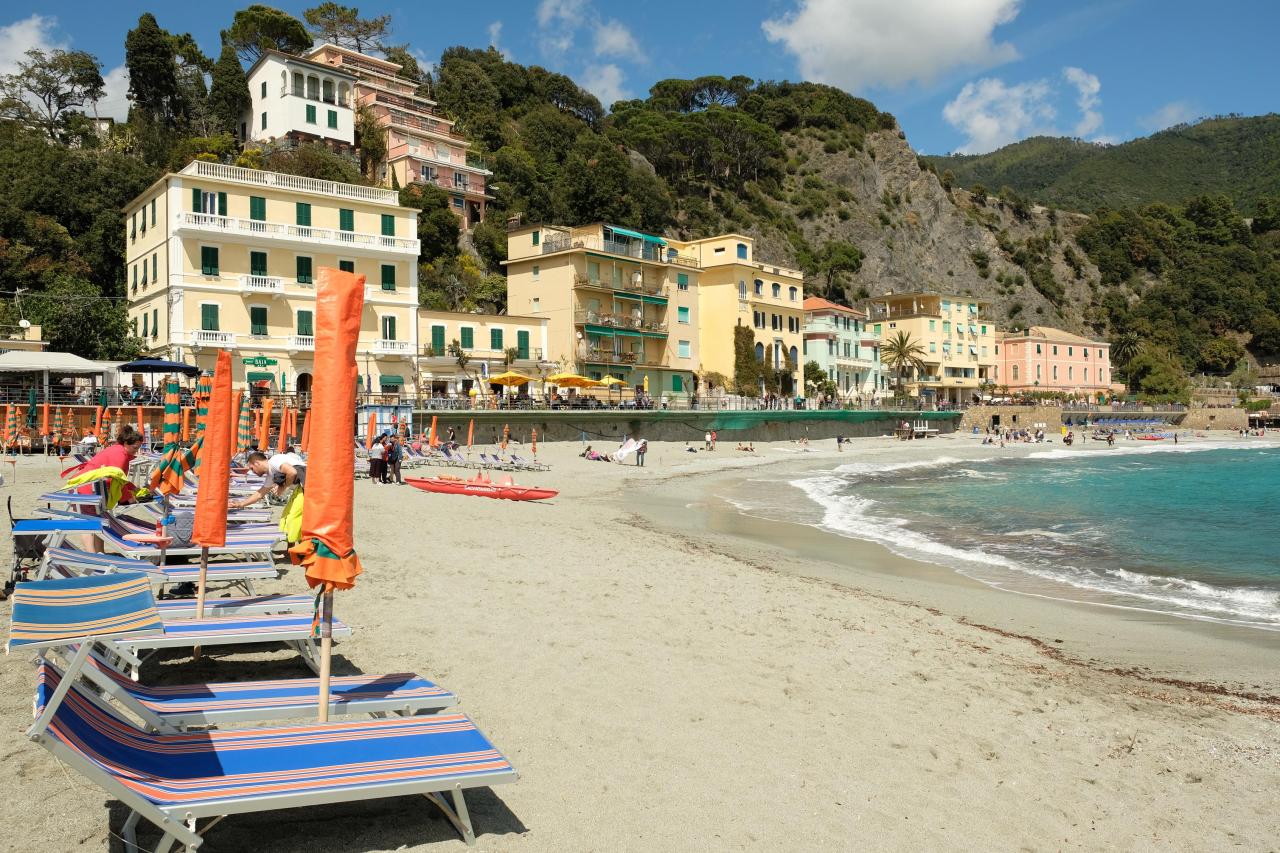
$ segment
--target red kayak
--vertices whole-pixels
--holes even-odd
[[[414,487],[424,491],[443,494],[467,495],[509,500],[526,501],[548,499],[558,495],[558,490],[520,486],[513,483],[494,483],[481,479],[469,480],[446,477],[434,477],[430,478],[406,478],[405,482]]]

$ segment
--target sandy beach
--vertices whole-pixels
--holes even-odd
[[[578,444],[541,445],[537,456],[553,469],[517,479],[562,490],[555,501],[527,504],[427,494],[406,486],[356,485],[356,537],[365,572],[354,591],[339,594],[335,611],[356,633],[337,647],[336,672],[417,671],[456,692],[469,714],[521,772],[520,782],[468,796],[481,851],[678,850],[1144,850],[1277,850],[1276,790],[1280,789],[1280,634],[1052,601],[995,590],[935,566],[913,563],[877,545],[828,536],[801,526],[744,518],[717,498],[720,484],[761,470],[874,460],[991,453],[970,436],[907,443],[861,438],[837,455],[833,441],[802,455],[794,445],[757,445],[758,454],[685,452],[683,444],[654,444],[645,468],[583,461]],[[124,809],[21,736],[30,719],[33,672],[26,655],[12,654],[0,668],[1,773],[10,781],[0,805],[4,850],[112,850]],[[355,851],[464,849],[450,825],[422,799],[402,799],[230,818],[212,831],[202,850]],[[309,675],[290,652],[224,647],[198,661],[173,653],[143,671],[146,683]],[[24,458],[7,490],[19,515],[28,515],[39,493],[58,484],[54,462]],[[261,590],[298,592],[306,582],[293,570]]]

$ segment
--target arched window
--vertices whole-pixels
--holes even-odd
[[[320,82],[318,77],[314,75],[309,75],[306,79],[307,87],[306,98],[313,100],[319,100],[320,94]]]
[[[1042,374],[1041,365],[1037,364],[1036,367],[1036,381],[1041,380]]]
[[[1068,380],[1072,382],[1074,378],[1073,374],[1074,370],[1073,366],[1068,366]]]
[[[1015,364],[1012,367],[1012,380],[1017,381],[1020,375],[1019,366]]]
[[[773,298],[780,298],[781,292],[781,285],[776,282],[772,284],[771,290]]]
[[[754,291],[755,295],[763,295],[763,281],[759,279],[754,279]]]
[[[349,96],[350,88],[346,82],[339,84],[338,93],[338,101],[339,105],[348,107],[352,106],[349,101]]]
[[[797,301],[798,288],[794,286],[789,287],[789,297],[790,301]],[[847,319],[846,322],[846,329],[847,327]]]
[[[789,351],[789,364],[788,366],[794,369],[798,364],[798,351],[796,347],[792,346]]]
[[[294,72],[292,76],[292,93],[294,96],[303,97],[305,89],[303,73],[298,72]]]
[[[737,254],[737,258],[746,260],[748,257],[748,250],[746,244],[738,243],[736,248]]]
[[[327,103],[334,103],[335,98],[334,87],[334,82],[330,79],[327,78],[323,80],[322,86],[323,100]]]
[[[756,361],[760,362],[764,362],[765,354],[764,345],[761,343],[757,343],[755,346]]]

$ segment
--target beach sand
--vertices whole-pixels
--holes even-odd
[[[1277,849],[1276,790],[1280,788],[1280,694],[1275,635],[1052,602],[995,590],[871,546],[771,522],[731,519],[714,498],[717,478],[742,477],[759,468],[919,456],[989,451],[960,437],[908,443],[858,439],[844,452],[794,453],[795,445],[757,445],[760,454],[685,453],[681,444],[653,445],[645,469],[580,460],[576,444],[543,445],[538,454],[553,470],[517,479],[563,490],[554,502],[518,503],[427,494],[406,486],[357,485],[357,547],[366,570],[355,590],[337,595],[336,612],[356,633],[336,647],[335,672],[417,671],[458,693],[467,712],[521,772],[519,783],[468,794],[480,850],[1134,850]],[[30,719],[33,674],[26,655],[14,653],[0,667],[1,774],[10,781],[0,807],[5,850],[102,850],[124,809],[21,736]],[[214,828],[203,850],[344,851],[463,849],[451,826],[420,797],[235,817]],[[230,652],[223,647],[196,663],[177,653],[143,671],[148,683],[309,674],[284,650]],[[21,460],[12,493],[19,516],[57,479],[52,462]],[[306,584],[293,570],[268,589],[299,592]]]

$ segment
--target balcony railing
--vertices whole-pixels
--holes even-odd
[[[191,346],[196,347],[205,346],[231,348],[236,347],[236,334],[231,332],[207,330],[193,330],[191,336]]]
[[[348,248],[359,247],[417,255],[420,249],[419,239],[405,238],[358,232],[294,225],[285,223],[227,217],[203,213],[181,212],[177,214],[177,227],[225,233],[250,235],[267,239],[294,240],[325,243]]]
[[[320,93],[309,93],[299,88],[287,86],[281,86],[280,97],[297,97],[305,100],[348,109],[352,108],[350,95],[345,99],[341,99],[336,96],[327,99]]]
[[[372,350],[375,355],[408,356],[413,355],[413,348],[411,343],[407,341],[381,339],[373,343]]]
[[[393,300],[397,298],[406,299],[410,296],[409,288],[383,289],[381,285],[375,284],[365,284],[365,302],[389,299]]]
[[[287,347],[290,352],[313,351],[315,347],[315,340],[314,336],[291,335],[288,339]]]
[[[671,252],[665,252],[656,244],[645,241],[627,242],[602,238],[592,235],[568,236],[545,240],[542,244],[542,254],[548,254],[571,249],[589,249],[654,263],[666,263],[695,268],[699,265],[696,258],[681,255]]]
[[[661,360],[656,358],[650,359],[647,354],[634,352],[616,352],[609,350],[589,350],[578,359],[584,364],[609,364],[658,367],[662,366]]]
[[[492,349],[471,348],[463,350],[470,359],[490,361],[506,359],[506,349]],[[438,352],[428,346],[423,348],[420,357],[436,365],[447,363],[451,364],[456,363],[456,356],[450,355],[447,350]],[[531,361],[542,361],[544,352],[539,348],[530,348],[518,353],[516,358],[516,362]]]
[[[642,281],[639,285],[629,281],[622,284],[616,284],[598,279],[593,279],[577,273],[574,278],[574,287],[610,290],[620,293],[634,293],[651,296],[667,297],[668,293],[666,284]]]
[[[637,318],[623,314],[614,314],[603,312],[587,310],[577,310],[575,314],[575,324],[589,324],[627,330],[640,331],[663,334],[667,334],[667,322],[649,318]]]
[[[243,293],[279,295],[284,295],[285,285],[283,278],[261,275],[240,275],[240,288]]]
[[[274,187],[393,205],[399,205],[399,195],[395,190],[342,183],[300,176],[257,170],[198,160],[194,160],[182,170],[182,174],[193,175],[261,187]]]

